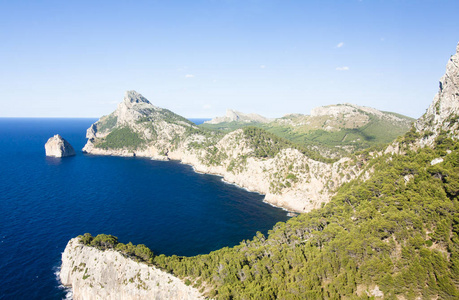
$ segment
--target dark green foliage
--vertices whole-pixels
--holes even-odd
[[[319,154],[306,148],[291,142],[286,139],[277,136],[263,129],[256,127],[244,127],[243,131],[245,135],[249,141],[251,145],[254,150],[253,155],[259,158],[268,158],[273,157],[283,149],[290,148],[296,149],[312,159],[324,162],[332,162],[336,160],[334,160],[323,157]]]
[[[389,299],[402,295],[407,299],[422,296],[430,298],[451,299],[459,297],[458,283],[459,279],[459,205],[455,187],[449,187],[447,179],[452,174],[459,174],[459,152],[456,145],[451,145],[450,150],[454,149],[437,168],[430,167],[430,161],[438,156],[444,149],[424,149],[404,155],[382,155],[370,165],[375,169],[374,175],[366,182],[354,181],[342,187],[332,201],[323,208],[291,219],[287,222],[277,224],[267,238],[259,234],[251,241],[245,241],[233,248],[224,248],[206,255],[200,255],[195,257],[157,256],[154,261],[160,267],[179,276],[202,279],[215,288],[209,296],[221,299],[335,299],[345,297],[366,297],[365,293],[357,295],[357,286],[367,288],[376,283]],[[412,139],[412,132],[407,138]]]
[[[227,122],[216,124],[202,124],[198,127],[214,130],[217,130],[226,133],[242,128],[249,127],[258,127],[296,144],[302,147],[316,148],[316,153],[318,149],[325,149],[329,152],[337,153],[343,156],[346,152],[340,149],[340,147],[347,146],[351,147],[355,151],[366,149],[378,145],[389,143],[399,136],[405,134],[411,127],[405,122],[399,123],[389,119],[376,117],[361,110],[360,113],[365,114],[369,117],[369,121],[366,125],[355,128],[345,128],[335,131],[328,131],[321,129],[310,130],[306,124],[299,127],[294,127],[280,123],[262,123],[252,122],[248,123],[242,122]],[[407,117],[393,113],[385,112],[387,114],[391,114],[406,120],[413,120]]]
[[[95,247],[101,250],[109,249],[113,249],[118,243],[118,241],[117,237],[112,236],[112,235],[100,234],[95,237],[92,237],[92,235],[88,233],[86,233],[82,236],[80,236],[81,242],[85,245],[87,245]]]
[[[365,291],[377,284],[384,293],[386,299],[394,299],[402,295],[405,299],[423,298],[459,299],[459,164],[459,144],[441,135],[434,149],[427,148],[411,152],[407,146],[403,155],[383,154],[365,164],[375,172],[367,181],[355,180],[341,187],[332,201],[320,209],[295,217],[284,223],[278,223],[265,238],[260,232],[251,240],[244,241],[232,248],[224,248],[202,256],[184,257],[159,255],[153,258],[153,264],[186,280],[189,285],[213,287],[207,296],[220,299],[368,299]],[[273,144],[276,152],[283,148],[281,142],[256,129],[248,131],[249,137],[261,136]],[[116,248],[128,255],[135,254],[134,244]],[[412,130],[400,142],[406,145],[418,135]],[[431,167],[430,161],[441,156],[445,160]],[[370,157],[363,151],[359,157],[364,160]],[[274,155],[266,149],[258,155]],[[86,235],[81,238],[92,244],[93,240]]]
[[[142,146],[145,142],[139,135],[139,134],[128,127],[119,127],[121,128],[116,128],[109,134],[103,139],[95,144],[96,147],[104,149],[121,149],[125,148],[130,149],[136,149]]]
[[[82,236],[79,236],[81,243],[85,245],[94,247],[100,250],[115,249],[124,255],[135,259],[139,261],[143,261],[148,263],[152,262],[154,255],[152,251],[147,247],[145,245],[141,244],[135,246],[130,242],[127,244],[119,243],[117,237],[110,235],[100,234],[95,237],[88,233],[86,233]]]

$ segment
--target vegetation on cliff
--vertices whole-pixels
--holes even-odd
[[[142,244],[134,245],[130,242],[128,244],[124,244],[119,242],[117,237],[110,235],[100,234],[95,237],[88,233],[83,234],[85,235],[79,236],[81,243],[85,245],[94,247],[100,250],[114,249],[118,251],[127,257],[135,259],[138,261],[142,261],[147,263],[151,263],[154,256],[152,251],[149,248]]]
[[[96,147],[104,149],[121,149],[125,148],[130,149],[136,149],[140,147],[145,144],[145,140],[140,137],[139,133],[126,126],[122,127],[119,127],[112,130],[107,136],[96,143]]]
[[[344,107],[344,111],[350,107],[353,111],[351,116],[347,115],[343,112],[336,115],[330,115],[312,116],[296,114],[289,115],[269,122],[240,122],[236,121],[211,124],[207,123],[199,125],[202,128],[219,131],[227,133],[241,128],[252,127],[256,127],[261,128],[281,138],[288,140],[298,146],[307,149],[312,152],[330,153],[333,157],[346,155],[350,152],[366,149],[371,147],[390,142],[410,129],[411,124],[414,120],[405,116],[389,112],[381,112],[371,109],[366,109],[372,112],[379,113],[378,115],[362,110],[357,106],[345,104],[347,105],[336,105],[331,107]]]
[[[310,158],[315,160],[324,162],[329,163],[336,161],[336,160],[323,157],[317,152],[311,150],[303,146],[294,143],[288,140],[271,133],[261,128],[251,126],[243,128],[244,135],[247,137],[251,147],[254,149],[253,156],[259,158],[272,158],[277,154],[283,149],[289,148],[298,150]]]
[[[232,248],[224,248],[206,255],[183,257],[158,255],[152,260],[155,265],[177,276],[190,279],[197,286],[213,286],[209,296],[219,299],[332,299],[343,297],[366,299],[370,295],[365,292],[377,285],[388,300],[402,295],[409,299],[421,296],[429,298],[438,296],[443,299],[459,298],[459,201],[459,144],[442,135],[438,137],[435,148],[424,148],[416,151],[410,150],[411,135],[407,134],[400,142],[404,154],[382,154],[367,165],[375,170],[368,181],[356,180],[341,187],[333,200],[322,208],[277,224],[266,238],[261,234]],[[431,166],[432,160],[442,156],[443,162]]]

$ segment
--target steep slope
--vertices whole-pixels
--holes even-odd
[[[69,241],[62,255],[62,264],[60,272],[60,279],[63,285],[72,287],[73,300],[108,299],[128,300],[133,299],[162,299],[166,300],[173,299],[179,300],[204,299],[200,292],[173,276],[143,262],[138,262],[123,256],[120,252],[113,250],[107,250],[103,251],[83,244],[81,238],[75,238]]]
[[[299,212],[304,212],[320,207],[322,203],[329,201],[330,197],[340,185],[360,175],[361,165],[354,165],[351,158],[343,158],[337,161],[332,161],[315,152],[301,147],[258,128],[244,128],[226,134],[202,129],[181,117],[167,110],[154,106],[141,95],[129,90],[115,112],[103,117],[90,127],[87,132],[88,141],[83,150],[89,154],[151,157],[155,159],[169,159],[178,160],[191,165],[199,172],[222,175],[226,181],[266,195],[265,200],[275,205]]]
[[[317,107],[312,110],[310,115],[288,115],[269,124],[265,127],[269,131],[285,137],[297,143],[307,145],[314,145],[323,151],[334,152],[343,154],[368,148],[372,146],[390,142],[398,136],[402,135],[410,129],[413,119],[393,113],[380,111],[372,108],[359,106],[351,104],[339,104],[322,107]]]
[[[87,135],[88,141],[82,151],[93,154],[110,155],[132,156],[136,155],[161,158],[166,153],[176,147],[177,145],[186,135],[188,138],[199,131],[196,125],[188,120],[168,110],[154,106],[148,100],[138,93],[134,91],[126,91],[123,102],[122,101],[114,112],[107,116],[102,117],[87,130]]]
[[[446,67],[446,72],[439,82],[439,90],[435,96],[433,101],[427,111],[415,124],[416,131],[421,134],[422,138],[420,142],[421,146],[427,145],[432,146],[435,140],[442,132],[446,132],[448,137],[456,139],[459,137],[459,58],[459,43],[455,54],[451,56]]]
[[[348,154],[353,151],[360,150],[373,146],[390,142],[410,129],[415,119],[393,113],[380,111],[376,109],[349,104],[338,104],[314,108],[310,115],[296,114],[290,114],[280,118],[261,122],[254,118],[250,122],[240,119],[227,117],[223,118],[216,118],[199,126],[203,128],[219,130],[226,132],[249,126],[256,126],[301,145],[320,152],[329,157],[336,157]]]
[[[156,265],[180,277],[187,278],[196,286],[212,287],[206,295],[218,299],[367,299],[372,297],[378,299],[459,299],[459,140],[457,134],[457,124],[447,119],[459,109],[459,102],[447,100],[459,92],[458,85],[452,85],[449,93],[443,94],[442,90],[435,96],[433,107],[438,103],[447,112],[441,116],[441,110],[431,110],[416,123],[416,129],[405,134],[397,143],[404,151],[387,151],[373,155],[365,165],[365,169],[372,170],[366,178],[361,177],[340,187],[332,201],[323,207],[276,225],[267,238],[259,234],[249,241],[242,241],[237,247],[220,249],[209,254],[192,257],[183,257],[158,255],[152,259]],[[457,78],[457,73],[453,72],[446,77]],[[426,136],[419,134],[427,131],[434,132]],[[425,147],[415,147],[422,142]],[[435,134],[433,141],[428,140]]]

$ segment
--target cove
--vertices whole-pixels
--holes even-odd
[[[0,203],[0,279],[2,283],[0,298],[61,299],[66,294],[60,290],[54,274],[60,264],[60,255],[69,239],[86,232],[96,235],[102,233],[116,235],[122,243],[146,244],[155,254],[178,255],[194,255],[206,253],[227,246],[233,246],[245,239],[250,239],[259,231],[265,234],[278,222],[287,220],[286,212],[262,202],[263,196],[222,182],[221,177],[195,173],[191,167],[174,161],[169,162],[155,161],[148,159],[83,155],[80,151],[85,142],[85,131],[95,119],[0,119]],[[78,150],[76,157],[60,158],[45,158],[44,147],[47,139],[58,132]]]

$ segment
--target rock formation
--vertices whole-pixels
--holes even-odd
[[[149,157],[162,160],[166,159],[179,160],[194,167],[195,171],[223,176],[226,181],[266,195],[265,201],[292,211],[306,212],[319,207],[322,203],[327,202],[340,185],[360,175],[362,169],[348,158],[344,158],[332,164],[314,160],[297,150],[286,147],[270,157],[256,156],[257,147],[252,137],[247,135],[242,128],[225,135],[215,132],[202,130],[184,118],[164,109],[154,106],[138,93],[129,90],[115,112],[102,118],[91,126],[87,132],[88,142],[82,150],[88,153],[99,155],[134,156]]]
[[[270,203],[297,212],[307,212],[328,201],[339,186],[359,176],[363,168],[352,159],[344,157],[333,163],[329,163],[309,157],[291,145],[270,156],[256,155],[259,147],[252,136],[247,135],[242,128],[226,134],[216,131],[204,130],[182,117],[166,109],[156,107],[136,91],[128,91],[114,112],[101,118],[87,130],[88,141],[82,151],[97,155],[136,156],[149,157],[160,160],[174,159],[193,166],[196,171],[223,176],[226,181],[266,195],[264,200]],[[388,120],[393,123],[401,122],[405,129],[411,124],[411,119],[399,117],[394,114],[382,112],[374,109],[347,104],[319,108],[313,111],[312,116],[294,115],[271,122],[283,122],[298,129],[305,124],[313,128],[324,130],[337,130],[341,128],[353,128],[367,124],[370,119]],[[229,110],[223,119],[215,118],[213,122],[228,121],[249,122],[265,122],[269,119],[256,115],[247,115]]]
[[[416,122],[415,127],[417,131],[422,135],[422,139],[420,141],[420,146],[432,145],[437,137],[443,131],[448,133],[449,137],[457,139],[459,138],[459,56],[459,43],[458,43],[455,54],[451,56],[446,66],[446,71],[440,80],[439,85],[439,89],[426,113]]]
[[[224,117],[217,117],[209,121],[204,122],[210,124],[217,124],[227,122],[234,122],[255,123],[267,123],[271,121],[271,119],[266,118],[260,115],[252,113],[250,114],[244,114],[244,113],[229,109],[227,109],[226,114]]]
[[[50,138],[49,138],[45,145],[46,156],[57,157],[75,156],[75,151],[73,147],[63,138],[58,134],[57,134]]]
[[[78,237],[69,241],[62,255],[62,264],[60,272],[60,279],[63,285],[72,287],[74,300],[109,299],[127,300],[136,299],[175,299],[179,300],[194,299],[204,299],[200,292],[172,275],[151,266],[128,259],[115,250],[107,250],[103,251],[92,247],[83,245]]]
[[[261,158],[254,155],[253,140],[240,129],[223,136],[211,136],[199,131],[193,131],[194,127],[179,129],[177,122],[166,122],[164,118],[156,118],[143,125],[127,124],[139,130],[144,130],[149,126],[164,129],[168,134],[161,133],[150,140],[146,140],[143,148],[123,149],[129,153],[141,153],[146,155],[153,151],[160,151],[163,155],[172,159],[179,159],[194,166],[197,171],[223,175],[226,180],[255,191],[259,191],[266,194],[266,200],[274,204],[295,209],[299,211],[307,211],[327,201],[332,194],[335,187],[358,176],[365,180],[369,173],[364,173],[359,165],[365,164],[364,158],[342,159],[332,164],[313,160],[296,149],[290,147],[281,150],[272,157]],[[61,279],[64,284],[73,286],[75,299],[90,299],[115,297],[107,291],[115,290],[117,299],[141,299],[145,294],[152,298],[157,297],[190,299],[201,297],[195,290],[177,283],[166,274],[156,274],[154,269],[127,259],[113,251],[102,251],[81,245],[77,239],[72,239],[69,243],[63,255],[63,264],[61,272]],[[448,62],[446,75],[442,77],[439,91],[425,115],[416,122],[415,128],[420,137],[412,143],[427,146],[432,145],[438,136],[443,134],[458,141],[459,83],[458,57],[459,45],[457,51]],[[361,285],[357,287],[357,295],[361,297],[365,292],[368,297],[385,297],[382,286],[373,283],[368,286]],[[421,250],[428,254],[432,249],[432,255],[445,258],[444,263],[445,268],[452,256],[450,250],[432,243]],[[398,237],[387,235],[394,241],[393,250],[395,261],[390,265],[395,265],[400,251],[414,249],[397,242]],[[403,153],[401,143],[395,142],[387,148],[386,152]],[[101,154],[118,154],[119,149],[92,147]],[[443,291],[446,298],[452,298],[456,293],[452,283]],[[430,165],[441,164],[444,159],[440,157],[431,160]],[[417,175],[410,174],[402,177],[406,184]],[[96,145],[104,140],[96,137],[87,142]],[[439,298],[438,289],[433,291],[432,298]],[[408,274],[412,274],[412,265],[406,266]],[[347,224],[344,218],[339,214],[340,223]],[[324,232],[331,232],[338,227],[327,228]],[[267,260],[271,254],[263,247]],[[426,231],[422,225],[419,230],[424,236]],[[392,272],[398,275],[401,269],[395,268]],[[369,157],[379,155],[383,153],[369,153]],[[450,231],[446,231],[446,238],[449,242]],[[424,285],[420,285],[419,291],[425,292]],[[322,111],[315,111],[316,116],[322,115]],[[404,137],[415,136],[414,131]],[[357,223],[356,227],[360,231],[361,223]],[[422,273],[427,283],[429,277]],[[323,289],[324,280],[318,286]],[[333,240],[328,234],[322,236]],[[446,156],[453,152],[446,150]],[[292,244],[299,248],[301,244]],[[266,245],[273,241],[268,239]],[[113,130],[105,136],[113,134]],[[350,219],[355,222],[355,216]],[[256,255],[255,260],[261,259]],[[404,297],[401,293],[399,299]]]

